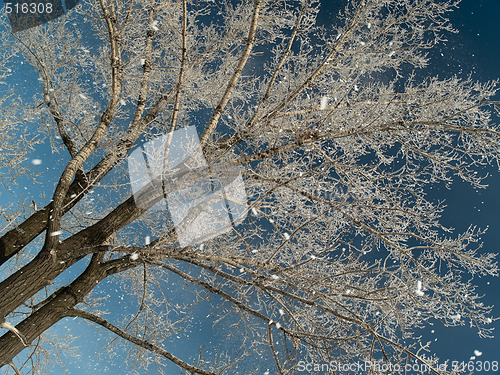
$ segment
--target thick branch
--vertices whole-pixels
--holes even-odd
[[[49,328],[63,318],[68,316],[68,311],[83,300],[84,296],[88,294],[94,287],[107,276],[106,269],[100,263],[103,257],[102,254],[94,256],[91,262],[85,271],[73,282],[68,286],[61,288],[50,297],[48,302],[16,326],[17,330],[23,334],[29,344]],[[25,348],[23,342],[13,333],[9,331],[0,338],[0,367],[9,363]],[[31,278],[33,283],[40,277],[35,273]],[[20,295],[19,290],[24,290],[21,288],[17,290]]]
[[[156,354],[158,354],[166,358],[174,363],[178,366],[194,374],[209,375],[215,375],[216,373],[195,367],[185,362],[163,349],[156,345],[140,339],[124,331],[112,324],[108,321],[94,314],[84,311],[76,309],[72,309],[68,312],[68,316],[79,317],[88,320],[101,326],[107,329],[115,334],[132,343],[150,351]]]
[[[256,32],[258,23],[259,13],[261,6],[262,0],[255,0],[253,13],[245,49],[232,76],[220,101],[215,110],[200,139],[201,146],[204,146],[215,129],[222,112],[229,100],[244,67],[250,55],[254,45]]]
[[[78,152],[67,165],[60,178],[53,196],[53,207],[49,219],[47,231],[49,235],[45,239],[44,249],[49,251],[58,243],[59,235],[51,235],[51,233],[56,233],[60,228],[61,219],[64,214],[64,200],[71,185],[71,183],[76,173],[95,150],[105,134],[107,129],[111,122],[117,106],[119,99],[123,77],[121,62],[120,44],[113,5],[106,7],[103,0],[101,0],[101,6],[108,29],[111,52],[110,56],[112,72],[111,97],[107,107],[101,117],[98,125],[91,138]]]

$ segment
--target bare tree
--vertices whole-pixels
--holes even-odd
[[[299,361],[314,363],[369,361],[381,365],[371,372],[384,373],[415,359],[438,373],[453,373],[452,369],[436,368],[437,360],[418,339],[419,329],[435,318],[450,327],[470,321],[482,336],[490,336],[491,309],[482,304],[470,277],[498,274],[494,255],[478,251],[481,231],[475,227],[456,235],[439,220],[443,206],[427,198],[427,187],[459,178],[483,188],[480,167],[499,162],[500,148],[498,126],[492,123],[497,82],[480,83],[461,78],[416,80],[413,71],[427,66],[426,52],[444,39],[443,33],[454,32],[445,15],[458,4],[454,1],[410,0],[351,0],[332,27],[317,27],[318,1],[88,0],[76,7],[76,12],[33,29],[2,36],[3,47],[22,54],[38,73],[42,88],[29,103],[20,105],[15,124],[21,127],[28,114],[35,115],[55,151],[64,150],[68,158],[48,203],[18,217],[0,238],[0,256],[5,272],[0,287],[0,318],[7,331],[0,339],[0,365],[12,364],[24,349],[27,353],[15,371],[37,371],[39,352],[48,346],[39,340],[47,329],[67,317],[83,318],[135,345],[130,355],[138,365],[149,365],[148,351],[160,365],[170,360],[188,374],[261,373],[243,364],[267,354],[276,363],[272,373],[297,373]],[[210,359],[201,349],[199,358],[182,358],[162,347],[179,329],[180,317],[198,303],[211,303],[217,325],[231,326],[232,344]],[[104,315],[107,304],[92,293],[105,278],[131,284],[131,303],[137,303],[136,315],[115,323]],[[190,304],[175,304],[163,289],[176,276],[191,286]],[[85,265],[85,270],[66,285],[57,277],[77,262]],[[174,167],[168,164],[184,152]]]

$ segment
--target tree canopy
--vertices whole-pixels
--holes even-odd
[[[270,358],[276,374],[300,373],[300,363],[344,363],[367,362],[379,365],[373,373],[389,373],[413,360],[444,375],[455,371],[436,367],[438,359],[419,340],[419,330],[435,319],[449,326],[469,323],[484,337],[490,336],[491,308],[484,305],[475,288],[474,277],[498,274],[495,255],[479,249],[483,230],[472,226],[463,233],[455,233],[440,220],[444,205],[429,198],[428,187],[461,179],[476,187],[484,187],[481,167],[500,164],[500,132],[495,120],[500,106],[494,100],[499,82],[478,82],[463,77],[419,79],[418,71],[428,65],[427,52],[454,31],[446,16],[459,4],[455,1],[413,0],[350,0],[331,26],[318,25],[319,0],[266,0],[84,0],[69,13],[46,24],[18,32],[3,32],[0,80],[12,73],[7,58],[18,54],[36,70],[40,84],[28,98],[2,82],[0,174],[6,186],[27,176],[38,181],[23,165],[30,149],[46,145],[65,156],[54,186],[43,186],[44,196],[17,209],[2,206],[0,320],[8,330],[0,338],[0,364],[27,373],[39,373],[55,357],[50,348],[60,349],[43,335],[50,327],[67,318],[81,318],[133,345],[129,355],[134,364],[130,373],[157,362],[159,374],[172,362],[187,374],[262,373],[258,358]],[[182,329],[184,319],[198,304],[212,311],[204,322],[229,333],[230,339],[213,353],[201,347],[198,358],[185,358],[164,348]],[[99,294],[106,279],[127,284],[134,315],[108,317],[104,311],[113,305]],[[184,280],[187,290],[166,291],[173,279]],[[69,282],[62,277],[74,264],[84,268]]]

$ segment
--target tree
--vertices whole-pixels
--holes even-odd
[[[475,227],[456,235],[440,221],[443,203],[434,203],[427,195],[428,186],[461,178],[476,187],[484,187],[477,168],[499,162],[500,136],[494,123],[496,82],[480,83],[461,78],[417,80],[416,70],[427,65],[426,52],[444,39],[444,33],[453,31],[445,16],[457,2],[422,0],[351,0],[333,27],[316,26],[319,1],[221,1],[153,0],[129,1],[89,0],[75,8],[76,12],[36,28],[1,36],[4,47],[21,54],[38,72],[41,88],[28,104],[20,103],[15,111],[19,125],[36,117],[55,151],[65,150],[67,158],[49,202],[13,220],[0,239],[5,278],[0,284],[0,319],[9,330],[0,339],[0,364],[11,364],[23,350],[30,352],[23,366],[35,372],[44,331],[69,316],[84,319],[135,345],[130,355],[146,367],[151,359],[144,352],[153,352],[155,362],[171,361],[190,374],[252,373],[244,364],[266,354],[275,361],[275,373],[294,373],[302,363],[349,363],[366,361],[393,367],[415,360],[432,368],[435,373],[452,373],[451,369],[436,369],[437,359],[418,343],[418,330],[431,320],[458,326],[469,320],[482,337],[490,335],[491,309],[482,304],[470,276],[498,275],[494,255],[477,250],[482,231]],[[201,348],[199,358],[182,358],[162,348],[194,305],[212,303],[217,323],[230,326],[235,345],[208,359]],[[136,314],[116,323],[97,310],[108,305],[93,293],[108,279],[129,283]],[[164,288],[174,276],[190,285],[190,304],[173,304]],[[85,265],[85,270],[68,283],[61,282],[61,275],[75,264]],[[150,173],[134,177],[130,171]],[[139,159],[130,158],[139,149]],[[391,372],[381,367],[375,373]]]

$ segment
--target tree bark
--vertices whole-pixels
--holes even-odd
[[[86,247],[90,248],[101,245],[112,235],[144,213],[147,209],[155,204],[163,196],[160,179],[156,179],[151,185],[147,186],[136,196],[132,196],[122,203],[100,221],[65,240],[57,248],[55,257],[46,251],[42,251],[29,263],[0,283],[0,296],[2,296],[2,303],[0,307],[0,319],[4,318],[29,298],[48,285],[60,274],[83,257],[80,252],[75,252],[79,255],[72,255],[76,250]],[[136,203],[137,199],[142,203],[140,208]],[[187,177],[192,177],[197,173],[189,173]],[[87,253],[92,254],[92,248]]]
[[[0,306],[0,319],[4,318],[28,299],[46,286],[53,283],[51,281],[72,264],[62,264],[58,262],[54,262],[53,258],[47,253],[42,253],[37,256],[30,262],[23,267],[18,271],[11,275],[0,284],[0,295],[2,298],[2,303]]]
[[[88,294],[95,286],[107,276],[106,268],[101,262],[103,254],[94,256],[91,262],[85,271],[72,283],[68,286],[62,288],[55,292],[55,296],[47,303],[20,323],[16,327],[26,338],[28,345],[49,328],[56,323],[67,316],[73,307],[83,300],[84,296]],[[0,338],[0,368],[13,360],[25,347],[19,338],[9,331]]]

